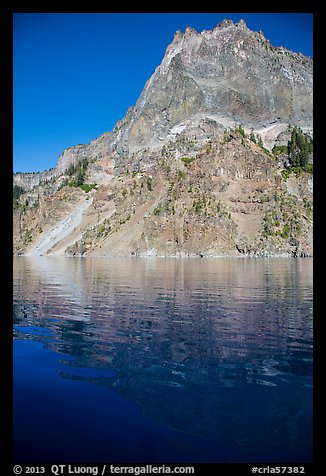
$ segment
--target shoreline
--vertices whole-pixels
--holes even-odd
[[[238,256],[232,255],[200,255],[196,254],[190,255],[191,254],[161,255],[147,254],[137,255],[133,254],[127,255],[43,255],[15,254],[14,252],[13,257],[42,258],[57,258],[80,259],[78,258],[87,259],[157,259],[231,259],[271,259],[275,258],[277,259],[282,258],[286,259],[291,258],[292,259],[304,258],[313,259],[314,255],[305,255],[305,254],[296,256],[290,253],[270,254],[243,254]]]

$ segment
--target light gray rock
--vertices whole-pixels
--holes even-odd
[[[266,138],[266,145],[271,148],[279,134],[290,124],[294,124],[311,133],[313,126],[313,60],[301,54],[292,52],[282,47],[273,47],[261,32],[250,31],[243,20],[235,24],[230,20],[224,20],[212,30],[198,33],[192,28],[187,28],[184,33],[177,31],[171,44],[167,47],[165,55],[161,63],[147,82],[135,106],[129,108],[124,118],[117,123],[111,132],[107,132],[87,144],[77,146],[66,149],[59,158],[56,170],[57,175],[63,174],[67,167],[85,157],[94,160],[107,157],[116,158],[118,167],[121,159],[145,148],[158,148],[182,131],[199,140],[203,141],[222,133],[225,127],[233,127],[240,124],[247,130],[262,131],[272,129],[278,133]]]
[[[303,128],[312,128],[312,60],[300,54],[272,46],[262,34],[249,30],[243,21],[235,24],[231,21],[224,21],[211,31],[204,31],[200,34],[188,27],[184,33],[177,32],[172,43],[168,47],[163,60],[147,83],[127,123],[119,145],[129,152],[155,145],[158,140],[163,140],[172,128],[200,113],[219,115],[247,128],[257,129],[275,123],[296,124]]]

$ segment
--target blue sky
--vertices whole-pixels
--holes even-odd
[[[88,142],[114,127],[115,123],[123,117],[129,107],[135,104],[146,82],[163,59],[166,48],[171,42],[176,31],[191,26],[199,32],[205,29],[212,29],[226,17],[236,22],[243,18],[250,29],[257,31],[261,30],[274,46],[281,46],[313,57],[313,15],[308,13],[114,13],[16,13],[14,17],[14,45],[13,52],[14,68],[13,72],[14,102],[13,113],[14,125],[14,172],[36,172],[55,167],[58,158],[65,148]]]

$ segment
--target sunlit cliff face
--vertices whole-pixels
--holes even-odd
[[[271,151],[275,144],[286,146],[291,136],[290,127],[296,125],[312,137],[312,59],[272,45],[262,34],[249,30],[244,22],[224,21],[212,30],[199,33],[188,27],[184,33],[177,32],[162,61],[146,84],[135,106],[130,107],[126,115],[113,129],[87,144],[70,147],[60,155],[56,169],[47,175],[16,174],[14,183],[26,189],[14,214],[14,253],[49,254],[72,256],[248,256],[312,256],[312,174],[291,175],[286,181],[281,172],[289,163],[287,155],[274,157]],[[71,166],[77,167],[83,161],[88,162],[84,178],[86,189],[74,185],[73,177],[66,172]],[[81,218],[76,210],[83,210]]]

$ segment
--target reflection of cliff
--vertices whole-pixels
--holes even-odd
[[[41,258],[33,259],[17,258],[15,272],[15,322],[19,338],[23,329],[29,338],[38,339],[50,350],[74,358],[66,361],[67,368],[62,377],[84,379],[100,385],[107,385],[123,396],[138,402],[147,417],[173,428],[231,442],[236,432],[238,443],[246,445],[258,432],[262,432],[262,445],[269,446],[268,426],[277,427],[286,433],[293,431],[293,444],[298,439],[296,419],[305,417],[300,413],[307,390],[298,392],[296,382],[302,377],[308,384],[311,371],[311,311],[310,306],[311,260],[152,260],[104,260]],[[117,372],[111,377],[79,377],[77,367],[111,369]],[[248,432],[246,416],[252,421],[253,433]],[[31,326],[47,331],[31,334]]]

